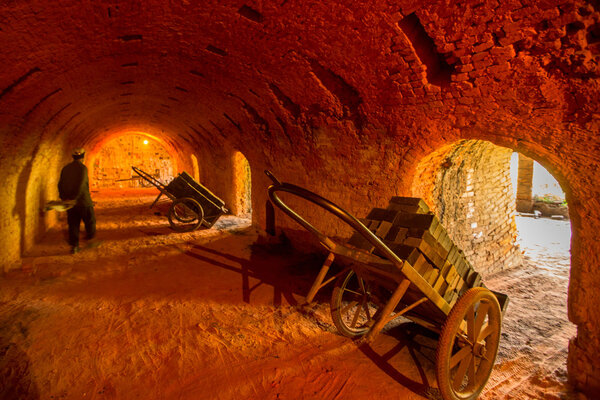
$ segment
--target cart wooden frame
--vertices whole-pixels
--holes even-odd
[[[147,182],[156,187],[160,192],[154,201],[150,206],[151,209],[163,195],[173,201],[167,215],[170,226],[175,230],[181,232],[193,231],[201,226],[208,228],[212,227],[220,216],[228,212],[224,202],[205,187],[193,179],[190,175],[185,172],[181,173],[168,184],[166,185],[153,176],[137,167],[131,166],[134,172]]]

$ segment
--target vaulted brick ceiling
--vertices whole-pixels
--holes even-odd
[[[59,121],[55,127],[81,142],[97,138],[107,131],[142,128],[176,136],[177,141],[218,143],[224,139],[241,148],[251,135],[252,142],[289,150],[291,143],[310,142],[309,128],[345,121],[341,134],[412,136],[464,128],[484,131],[486,135],[511,136],[514,129],[530,131],[533,140],[543,138],[546,132],[571,121],[581,127],[595,120],[600,34],[595,2],[568,2],[558,7],[555,1],[428,2],[427,7],[416,1],[386,2],[238,2],[185,2],[170,4],[161,1],[131,2],[65,2],[27,1],[0,4],[0,34],[2,38],[0,83],[1,121],[15,126],[34,118],[41,125]]]

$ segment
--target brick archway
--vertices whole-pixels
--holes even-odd
[[[513,150],[495,145],[487,141],[473,140],[463,140],[443,147],[423,158],[417,166],[412,185],[412,195],[424,198],[443,223],[451,237],[464,252],[467,258],[482,274],[486,275],[516,266],[521,262],[521,255],[516,245],[517,231],[514,217],[515,213],[515,204],[510,175],[510,161]]]

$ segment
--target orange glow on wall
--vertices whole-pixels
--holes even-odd
[[[137,179],[137,175],[132,172],[131,167],[135,166],[147,172],[161,181],[166,183],[172,180],[175,171],[173,159],[161,143],[150,136],[136,133],[119,136],[105,142],[92,160],[91,186],[95,188],[114,188],[143,187],[145,182]]]

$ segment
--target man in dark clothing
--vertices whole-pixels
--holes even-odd
[[[58,185],[59,195],[62,200],[75,200],[75,206],[67,211],[67,215],[69,231],[69,243],[72,247],[72,252],[76,254],[79,250],[79,238],[80,224],[83,219],[88,240],[95,236],[96,230],[96,223],[93,205],[90,194],[89,187],[88,172],[87,168],[83,163],[83,159],[85,154],[85,150],[81,148],[77,148],[72,152],[73,161],[65,166],[62,170]]]

